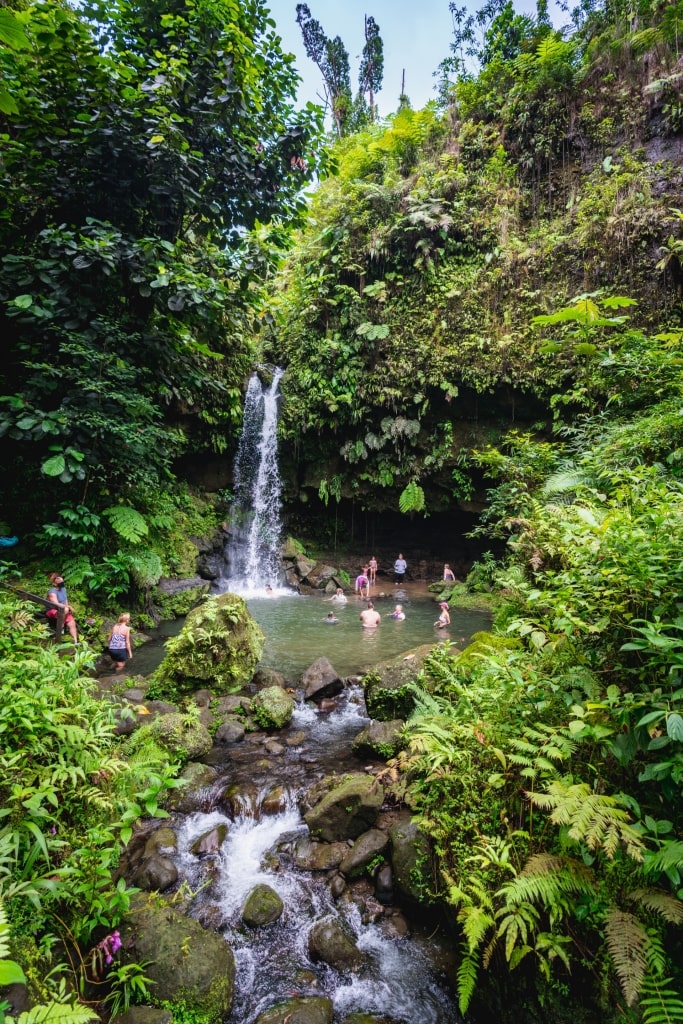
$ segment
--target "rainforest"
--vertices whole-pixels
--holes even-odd
[[[233,469],[248,378],[282,369],[278,441],[288,545],[349,575],[360,553],[374,549],[388,563],[402,550],[452,562],[458,579],[433,588],[435,598],[489,608],[493,626],[466,647],[435,645],[411,682],[401,741],[381,773],[392,803],[409,811],[424,844],[419,902],[444,928],[454,952],[453,1020],[656,1024],[683,1021],[683,3],[580,0],[557,28],[540,1],[534,16],[498,0],[471,14],[456,8],[434,100],[418,110],[404,94],[386,119],[376,113],[378,25],[366,18],[371,69],[357,102],[298,105],[298,72],[264,0],[86,0],[82,3],[5,0],[0,7],[0,332],[0,480],[0,1022],[81,1024],[154,1005],[178,1024],[216,1024],[227,1017],[156,998],[147,963],[121,949],[120,930],[136,897],[121,864],[141,822],[167,814],[191,754],[144,725],[130,736],[94,681],[94,654],[123,607],[144,631],[201,603],[201,587],[170,597],[163,581],[195,580],[198,554],[221,536],[235,501]],[[80,632],[78,647],[55,642],[36,605],[56,569],[65,576]],[[175,700],[191,719],[200,713],[158,676],[155,697]]]

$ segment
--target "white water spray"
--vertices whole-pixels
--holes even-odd
[[[276,367],[269,387],[265,387],[255,372],[250,379],[245,399],[242,431],[235,464],[235,500],[232,511],[230,533],[227,555],[230,589],[252,591],[277,586],[281,575],[280,557],[281,523],[281,483],[277,457],[278,387],[284,371]]]

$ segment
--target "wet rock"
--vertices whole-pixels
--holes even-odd
[[[286,737],[285,742],[288,747],[299,747],[305,742],[306,736],[305,732],[301,730],[297,730]]]
[[[294,701],[291,695],[281,688],[275,686],[259,691],[252,700],[251,713],[261,728],[268,729],[280,729],[289,724],[293,715]]]
[[[210,730],[214,727],[215,717],[208,707],[202,707],[199,709],[198,722],[208,730]]]
[[[326,657],[320,657],[311,666],[302,673],[301,683],[305,691],[304,696],[306,700],[318,700],[324,697],[331,697],[343,691],[343,681]]]
[[[225,806],[232,818],[240,816],[256,817],[258,806],[259,790],[255,784],[245,782],[231,785],[223,792],[220,803]]]
[[[338,701],[333,698],[324,698],[316,702],[318,705],[318,710],[322,713],[330,713],[336,710],[339,705]]]
[[[227,837],[228,829],[227,824],[221,823],[199,837],[190,845],[190,851],[193,855],[201,857],[217,853]]]
[[[161,854],[151,854],[142,864],[134,876],[134,882],[137,887],[147,892],[163,892],[174,885],[178,879],[178,871],[173,861]]]
[[[346,1016],[340,1024],[396,1024],[396,1022],[388,1017],[358,1012]]]
[[[283,786],[276,786],[267,793],[264,797],[261,806],[261,813],[264,815],[273,815],[278,814],[285,810],[287,805],[287,794]]]
[[[333,1005],[331,1000],[325,997],[315,996],[303,997],[288,999],[265,1011],[256,1018],[255,1024],[332,1024],[334,1015]]]
[[[331,842],[346,839],[355,839],[374,825],[384,798],[383,788],[377,779],[361,774],[353,774],[336,781],[328,793],[313,807],[305,813],[304,818],[313,836]]]
[[[372,719],[380,721],[407,719],[414,707],[414,695],[413,684],[422,668],[425,658],[433,650],[433,645],[429,644],[415,649],[407,655],[373,666],[372,671],[363,677],[363,685],[367,710]]]
[[[308,942],[308,951],[313,962],[321,961],[339,970],[356,970],[362,965],[363,956],[357,945],[353,936],[347,928],[334,918],[326,918],[313,925],[309,933]]]
[[[339,874],[335,874],[330,881],[330,895],[336,900],[343,894],[346,888],[346,882],[343,876]]]
[[[225,715],[234,713],[242,710],[243,697],[238,695],[231,694],[222,696],[218,698],[214,705],[214,711],[219,717]]]
[[[266,884],[261,883],[255,886],[248,895],[241,914],[243,922],[250,927],[262,927],[273,923],[281,917],[284,909],[284,904],[276,891]]]
[[[156,717],[179,712],[179,708],[177,705],[161,700],[151,700],[145,702],[145,706],[149,715]]]
[[[144,702],[145,696],[145,690],[140,687],[135,687],[124,691],[123,698],[131,703],[140,703]]]
[[[280,673],[270,669],[264,668],[259,668],[256,672],[251,682],[251,686],[258,690],[274,686],[278,686],[284,689],[287,685],[285,677]]]
[[[332,843],[318,843],[305,836],[297,838],[292,851],[292,859],[296,866],[304,870],[313,871],[324,871],[338,867],[349,848],[347,844],[342,842]]]
[[[214,738],[214,743],[225,746],[243,741],[245,734],[245,728],[243,723],[236,719],[228,719],[223,722],[216,731]]]
[[[160,901],[138,895],[133,898],[130,909],[120,928],[123,945],[135,960],[146,963],[146,973],[153,983],[154,998],[160,1002],[182,1002],[186,1013],[209,1024],[220,1024],[231,1012],[234,996],[235,964],[232,950],[219,934],[205,929],[195,920],[184,916]]]
[[[210,734],[207,729],[192,717],[179,713],[170,713],[155,719],[149,726],[151,734],[170,751],[187,759],[195,759],[205,754],[211,749],[213,742]]]
[[[401,815],[390,830],[391,850],[391,860],[393,871],[395,888],[403,895],[417,902],[424,900],[430,885],[429,873],[430,853],[428,841],[425,835],[418,830],[417,826],[411,819],[410,813],[405,813]]]
[[[147,840],[144,848],[143,857],[149,857],[155,854],[170,855],[177,853],[178,841],[176,832],[171,828],[167,826],[162,826],[154,831]]]
[[[379,902],[385,906],[393,904],[393,894],[394,890],[393,883],[393,871],[391,865],[384,863],[378,870],[375,877],[375,895]]]
[[[405,722],[399,719],[384,722],[373,721],[356,736],[352,743],[352,749],[355,755],[361,758],[373,758],[386,761],[397,754],[403,747],[402,735]]]
[[[126,1012],[117,1016],[111,1020],[111,1024],[173,1024],[173,1016],[169,1010],[146,1006],[134,1006],[129,1008]]]
[[[213,692],[225,694],[247,685],[253,676],[263,651],[264,634],[249,612],[244,599],[230,592],[210,597],[202,604],[190,612],[180,633],[168,642],[166,656],[152,678],[158,686],[171,685],[181,693],[192,692],[199,685],[209,683]]]
[[[398,939],[407,937],[410,933],[410,929],[407,921],[402,914],[398,913],[389,916],[385,916],[381,919],[380,926],[383,935],[389,939]]]
[[[359,836],[340,864],[340,871],[345,875],[350,877],[362,873],[369,864],[388,847],[389,839],[387,834],[377,829],[372,829]]]
[[[207,708],[213,699],[213,695],[209,689],[203,688],[196,691],[194,695],[194,700],[197,706],[201,708]]]
[[[285,753],[286,747],[274,740],[269,740],[265,745],[266,752],[271,756],[280,756]]]

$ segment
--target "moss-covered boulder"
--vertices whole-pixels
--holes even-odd
[[[404,720],[408,718],[414,707],[414,697],[412,686],[422,668],[425,659],[433,648],[432,644],[420,646],[407,654],[387,662],[377,664],[362,679],[367,710],[371,718],[379,721]]]
[[[352,749],[355,755],[361,758],[374,758],[386,761],[397,754],[404,746],[402,739],[404,723],[401,719],[382,722],[373,721],[356,736],[352,743]]]
[[[363,956],[353,936],[346,925],[334,918],[326,918],[313,925],[309,933],[308,942],[308,952],[313,962],[324,962],[339,970],[354,970],[360,968],[363,962]]]
[[[283,902],[279,895],[273,888],[266,884],[260,883],[249,892],[242,911],[242,919],[246,925],[253,928],[262,927],[276,922],[282,915],[284,908]]]
[[[265,638],[260,628],[248,611],[245,601],[235,594],[226,593],[221,595],[209,597],[204,603],[190,612],[180,633],[167,642],[167,653],[152,679],[156,690],[183,693],[189,693],[201,686],[209,686],[215,694],[235,693],[250,683],[262,654]]]
[[[424,903],[430,900],[429,894],[433,887],[429,844],[426,836],[420,831],[408,812],[399,816],[389,831],[394,884],[396,889],[406,898],[416,903]]]
[[[133,899],[130,910],[121,927],[123,946],[131,960],[146,963],[146,973],[154,984],[151,990],[156,1003],[168,1005],[173,1013],[173,1004],[182,1005],[185,1019],[201,1020],[205,1024],[218,1024],[230,1014],[234,998],[235,962],[231,948],[218,933],[204,928],[195,920],[184,916],[159,900],[138,895]]]
[[[349,839],[355,839],[374,825],[384,800],[384,791],[382,785],[376,778],[363,774],[349,774],[335,781],[327,793],[309,810],[305,813],[304,818],[313,836],[331,842]]]
[[[262,729],[281,729],[290,723],[293,715],[294,701],[291,695],[285,690],[278,686],[271,686],[260,691],[252,698],[251,709],[252,716]]]
[[[212,747],[213,743],[210,733],[195,717],[176,712],[157,717],[147,727],[154,739],[165,747],[173,754],[178,756],[184,760],[194,760],[206,754]]]

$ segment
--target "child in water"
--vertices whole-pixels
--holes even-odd
[[[444,628],[450,625],[449,607],[447,602],[440,602],[440,612],[439,619],[433,624],[438,628]]]
[[[339,621],[331,610],[327,615],[324,621],[329,624],[335,624]]]

